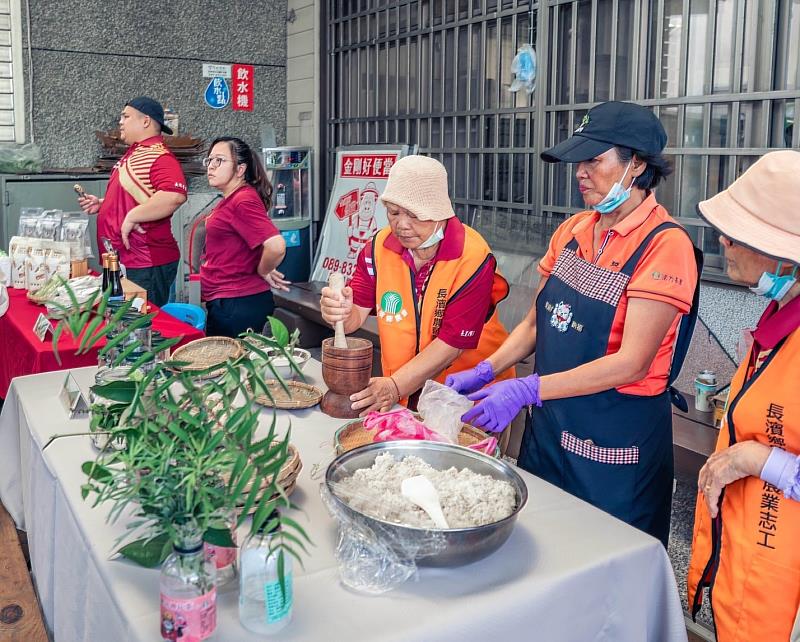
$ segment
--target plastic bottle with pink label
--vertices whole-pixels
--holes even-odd
[[[206,558],[213,561],[216,569],[216,585],[219,590],[225,587],[232,583],[237,577],[237,558],[238,548],[236,545],[237,541],[236,524],[236,512],[230,511],[220,523],[212,526],[229,529],[234,547],[219,546],[205,542],[205,549]]]
[[[196,529],[183,528],[174,543],[172,553],[162,565],[160,580],[161,606],[160,613],[160,628],[162,640],[173,642],[199,642],[211,639],[216,629],[217,610],[216,597],[216,571],[214,562],[207,560],[203,548],[202,534]]]

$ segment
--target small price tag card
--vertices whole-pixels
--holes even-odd
[[[63,406],[71,419],[81,418],[89,415],[90,407],[84,394],[81,388],[73,376],[71,372],[68,372],[64,380],[59,396]]]
[[[52,332],[52,326],[50,320],[42,313],[40,313],[33,327],[33,332],[42,343],[43,343],[48,332]]]

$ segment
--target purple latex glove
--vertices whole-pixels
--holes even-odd
[[[506,428],[524,406],[534,404],[541,407],[542,403],[539,396],[539,377],[536,373],[527,377],[501,381],[489,387],[467,395],[468,399],[479,402],[461,417],[462,421],[491,432],[499,432]]]
[[[492,366],[488,361],[484,360],[477,364],[474,368],[454,373],[447,376],[445,380],[445,385],[455,390],[456,392],[464,394],[475,392],[494,380],[495,376]]]

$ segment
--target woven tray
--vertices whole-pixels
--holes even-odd
[[[262,393],[254,398],[256,402],[267,407],[273,407],[281,409],[303,409],[312,407],[321,401],[323,394],[317,387],[302,382],[292,381],[285,381],[285,385],[289,390],[289,395],[277,380],[266,380],[266,384],[273,399]]]
[[[289,496],[296,486],[296,481],[302,469],[302,463],[298,451],[294,445],[289,444],[289,455],[287,460],[281,469],[278,478],[278,483],[283,489],[286,495]],[[242,496],[244,499],[257,481],[262,491],[269,481],[265,479],[252,479],[244,488]],[[238,509],[243,507],[244,502],[240,502]],[[252,510],[254,511],[258,506],[255,505]],[[225,479],[226,485],[228,480]]]
[[[373,443],[373,438],[377,431],[365,429],[363,425],[363,419],[356,419],[346,424],[337,430],[335,434],[335,446],[337,455],[367,444]],[[470,446],[478,443],[486,439],[488,435],[479,429],[468,424],[464,424],[459,435],[459,445],[464,446]],[[494,457],[499,455],[499,448],[494,452]]]
[[[226,337],[205,337],[188,343],[174,350],[170,360],[188,362],[189,365],[178,368],[179,371],[188,372],[204,371],[215,366],[221,366],[229,359],[236,359],[244,355],[244,350],[240,342],[234,339]],[[214,377],[225,372],[225,368],[221,368],[203,374],[204,377]]]

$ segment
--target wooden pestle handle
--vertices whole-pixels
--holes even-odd
[[[342,348],[346,349],[348,347],[345,335],[343,321],[337,321],[334,327],[335,331],[334,344],[334,348]],[[344,287],[344,278],[343,274],[336,272],[332,272],[329,277],[329,287],[336,292],[341,292]]]

